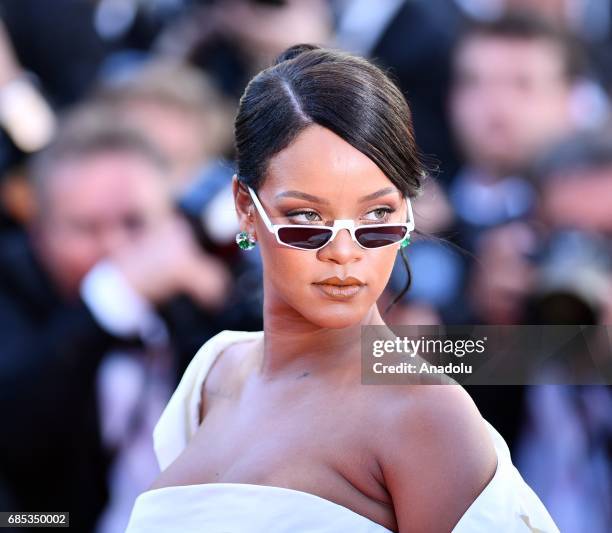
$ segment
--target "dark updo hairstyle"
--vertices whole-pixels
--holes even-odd
[[[426,174],[415,142],[410,111],[401,91],[382,70],[367,60],[344,52],[302,43],[289,48],[278,57],[273,66],[262,71],[251,80],[241,98],[235,124],[235,137],[238,180],[256,190],[263,184],[270,159],[291,144],[304,129],[314,124],[327,128],[372,160],[405,196],[413,198],[421,193]],[[404,249],[400,248],[401,257],[408,273],[407,284],[386,309],[385,313],[409,290],[412,278]]]

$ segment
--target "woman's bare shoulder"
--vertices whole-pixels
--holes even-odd
[[[253,361],[254,354],[260,341],[259,339],[250,339],[234,342],[224,347],[217,355],[202,385],[202,389],[206,389],[215,390],[228,387],[240,380],[249,369]]]
[[[388,392],[387,406],[381,419],[376,445],[386,487],[395,503],[395,511],[400,529],[424,531],[450,531],[496,473],[497,455],[488,429],[480,413],[468,393],[459,385],[414,385],[407,387],[399,387]]]
[[[252,355],[256,349],[259,341],[255,338],[232,343],[228,345],[218,353],[201,386],[200,421],[203,419],[214,398],[223,397],[229,397],[233,395],[242,381],[250,363]]]

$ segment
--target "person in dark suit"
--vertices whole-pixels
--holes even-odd
[[[90,529],[108,497],[105,476],[110,458],[100,444],[92,383],[95,370],[113,338],[99,326],[83,301],[67,303],[62,300],[23,235],[17,232],[4,236],[0,248],[0,336],[2,347],[0,354],[0,407],[2,426],[0,441],[0,468],[12,506],[2,511],[70,511],[71,524],[83,531]]]
[[[0,479],[4,488],[2,501],[14,506],[3,511],[70,511],[70,525],[77,531],[94,531],[102,511],[112,498],[108,471],[128,441],[121,436],[115,448],[105,442],[103,420],[110,418],[100,400],[99,371],[111,350],[128,355],[135,367],[147,369],[151,352],[170,354],[161,367],[170,391],[199,346],[212,335],[227,327],[257,327],[257,320],[249,324],[232,289],[232,270],[198,246],[187,223],[176,214],[168,189],[164,161],[153,147],[133,132],[115,127],[100,118],[95,121],[68,119],[55,142],[34,161],[31,171],[39,207],[36,222],[27,232],[6,233],[0,246],[0,433]],[[108,394],[118,396],[124,394],[113,381]],[[125,427],[134,428],[132,415]]]
[[[458,166],[458,155],[451,136],[447,112],[447,103],[451,72],[450,65],[453,41],[464,19],[454,3],[441,0],[419,2],[400,0],[388,0],[377,3],[376,8],[364,0],[352,0],[340,3],[346,7],[340,13],[336,39],[341,47],[366,55],[388,71],[394,77],[410,104],[417,142],[422,153],[427,155],[428,166],[437,167],[437,176],[443,186],[447,185]]]

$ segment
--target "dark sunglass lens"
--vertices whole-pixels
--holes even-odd
[[[376,248],[396,243],[400,241],[405,237],[407,229],[403,226],[387,226],[385,227],[366,227],[358,228],[355,233],[357,239],[362,246],[369,248]]]
[[[331,230],[319,228],[308,228],[298,227],[294,228],[290,227],[279,228],[278,234],[281,241],[286,244],[305,249],[316,249],[322,247],[330,238],[332,234]]]

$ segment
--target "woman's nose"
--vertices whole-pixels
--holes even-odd
[[[348,229],[344,228],[339,230],[334,239],[319,251],[319,258],[322,260],[331,261],[340,264],[345,264],[360,259],[364,251],[353,239]]]

